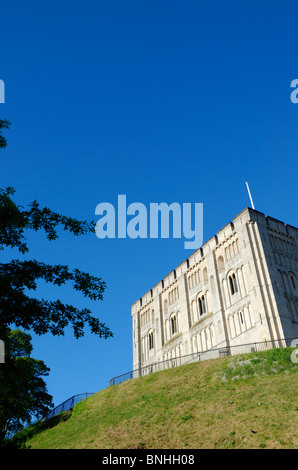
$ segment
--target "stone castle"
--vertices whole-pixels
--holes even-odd
[[[222,348],[256,342],[278,341],[285,338],[298,338],[298,229],[250,208],[246,208],[229,223],[132,305],[133,347],[133,370],[158,362],[216,348]]]

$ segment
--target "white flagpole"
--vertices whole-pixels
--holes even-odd
[[[252,198],[249,187],[248,183],[246,181],[246,184],[249,195],[251,203],[253,209],[255,209]]]

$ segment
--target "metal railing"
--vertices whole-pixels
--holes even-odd
[[[112,378],[109,383],[112,385],[116,385],[122,382],[130,379],[142,377],[151,373],[191,363],[233,355],[243,354],[252,352],[268,350],[274,348],[281,348],[289,346],[294,338],[286,338],[277,340],[258,342],[248,343],[240,345],[218,347],[185,355],[169,358],[165,360],[153,363],[137,369],[133,370]]]
[[[51,410],[44,418],[44,420],[46,420],[62,412],[67,411],[71,409],[78,403],[84,400],[90,396],[94,394],[95,393],[89,393],[85,392],[87,393],[79,394],[75,395],[65,401]]]

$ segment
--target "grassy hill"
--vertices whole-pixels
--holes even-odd
[[[26,446],[36,449],[80,448],[131,449],[141,448],[150,449],[245,448],[298,448],[298,401],[297,397],[298,365],[291,362],[290,355],[293,348],[283,348],[191,364],[155,373],[142,378],[129,380],[119,385],[108,387],[75,406],[72,412],[63,413],[40,425],[26,430],[27,439]]]

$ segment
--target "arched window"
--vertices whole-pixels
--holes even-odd
[[[173,334],[177,333],[178,329],[177,324],[177,318],[175,314],[171,316],[170,321],[171,335],[175,335]]]
[[[207,313],[206,304],[205,296],[203,295],[201,295],[198,299],[198,303],[199,315],[201,316],[206,313]]]
[[[207,269],[206,266],[203,271],[203,278],[205,282],[208,282],[208,278]]]
[[[238,287],[235,273],[234,273],[229,276],[229,283],[232,296],[233,295],[237,292],[238,292]]]
[[[148,336],[149,346],[149,350],[152,350],[154,347],[154,337],[153,332],[150,332]]]

